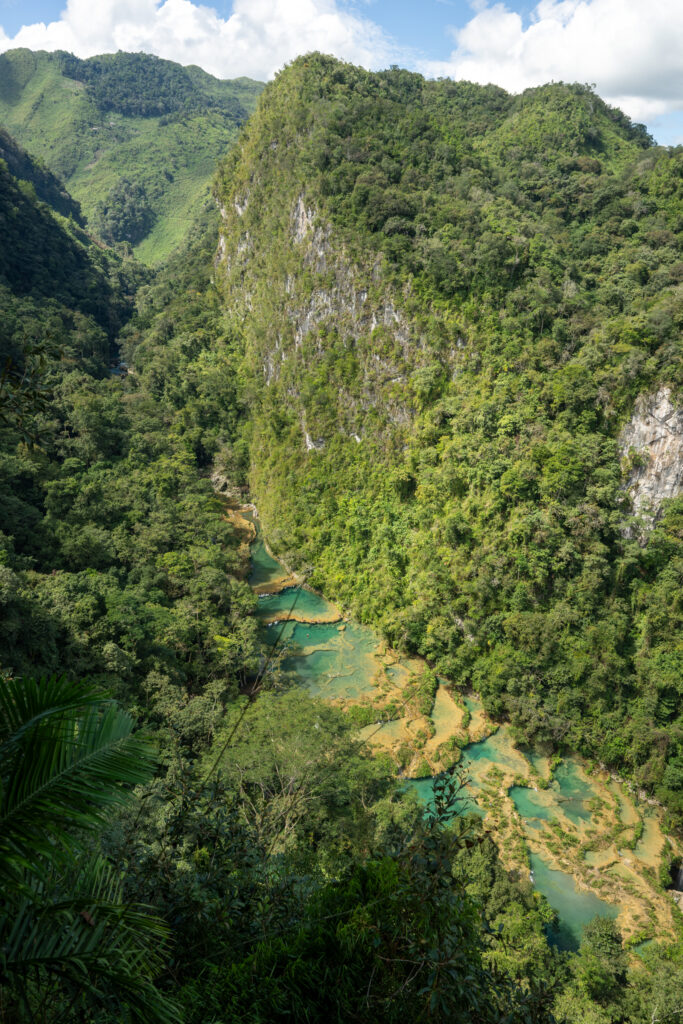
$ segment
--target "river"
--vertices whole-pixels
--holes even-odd
[[[467,767],[467,802],[462,812],[483,816],[498,845],[504,866],[528,876],[558,914],[559,927],[548,938],[561,949],[578,949],[583,926],[596,915],[616,918],[623,935],[633,944],[673,933],[671,901],[657,890],[653,876],[668,843],[653,809],[637,805],[626,788],[603,772],[592,772],[577,758],[567,756],[552,769],[547,757],[515,746],[509,726],[491,723],[475,694],[461,695],[441,679],[428,715],[408,696],[427,668],[419,659],[405,659],[388,649],[372,629],[346,619],[334,605],[308,589],[292,587],[292,575],[269,553],[258,532],[251,548],[252,568],[249,582],[259,594],[258,613],[267,642],[275,646],[280,669],[293,675],[312,695],[363,711],[369,722],[358,733],[374,748],[390,752],[407,783],[425,803],[431,798],[433,774],[459,760]]]

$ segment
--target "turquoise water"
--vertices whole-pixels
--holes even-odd
[[[542,778],[548,778],[548,760],[544,755],[538,754],[531,750],[525,749],[524,754],[527,759]]]
[[[555,771],[553,789],[556,783],[559,793],[558,801],[569,819],[578,824],[582,821],[589,821],[592,813],[585,805],[594,795],[589,783],[581,778],[578,766],[569,760],[564,760]]]
[[[601,900],[591,893],[577,888],[572,877],[564,872],[551,869],[539,854],[531,853],[530,858],[534,885],[545,897],[559,917],[558,929],[549,931],[548,936],[549,941],[560,949],[567,950],[576,950],[579,946],[583,929],[596,915],[613,919],[618,915],[618,908]]]
[[[425,778],[407,780],[405,788],[414,791],[417,795],[418,799],[427,806],[433,798],[433,787],[434,779],[430,777]],[[475,815],[483,819],[485,813],[473,799],[468,795],[463,794],[463,798],[458,807],[457,813],[462,816],[469,815]]]
[[[276,616],[283,613],[289,613],[292,609],[297,616],[304,616],[308,615],[312,617],[335,614],[336,609],[320,595],[303,588],[289,587],[276,594],[268,595],[260,595],[258,603],[258,615],[264,617]]]
[[[329,699],[356,698],[375,689],[372,680],[377,668],[373,655],[378,645],[374,634],[366,627],[351,623],[341,630],[338,624],[312,624],[289,621],[284,623],[265,627],[266,635],[273,644],[282,630],[280,650],[284,649],[281,667],[283,671],[294,674],[312,695]]]
[[[500,732],[496,732],[485,740],[468,745],[464,750],[467,760],[473,763],[473,771],[477,762],[487,762],[491,764],[502,764],[511,768],[516,769],[523,765],[523,759],[519,753],[513,750],[511,751],[504,742]]]
[[[279,639],[277,655],[281,668],[292,676],[313,695],[329,699],[357,698],[374,690],[373,677],[381,670],[377,660],[378,638],[370,628],[355,624],[282,622],[262,627],[271,645]],[[559,930],[549,935],[549,940],[562,949],[578,948],[582,927],[597,914],[614,918],[618,910],[590,893],[577,889],[571,876],[563,872],[550,869],[540,856],[532,853],[531,858],[535,885],[545,896],[560,918]],[[475,800],[476,794],[481,791],[487,771],[496,764],[524,773],[528,766],[523,755],[511,743],[508,736],[499,731],[481,742],[470,744],[462,753],[469,777],[467,795],[458,813],[485,816]],[[585,802],[593,795],[588,783],[582,779],[575,764],[566,760],[556,771],[550,794],[572,821],[588,820],[591,816]],[[540,829],[542,820],[553,817],[553,807],[543,803],[543,795],[523,787],[512,787],[510,794],[525,823],[532,829]],[[258,537],[252,547],[252,586],[283,578],[285,570],[266,550]],[[290,588],[280,593],[259,598],[259,615],[264,618],[291,609],[294,593]],[[297,614],[326,615],[332,608],[325,599],[309,591],[301,590],[295,608]],[[411,789],[427,805],[433,796],[433,778],[406,781],[406,789]],[[465,697],[465,704],[473,715],[480,710],[479,704]],[[393,665],[385,670],[391,678],[400,670]]]
[[[550,820],[557,817],[559,809],[575,824],[590,820],[591,813],[586,804],[594,795],[589,783],[581,777],[578,766],[569,760],[565,760],[560,764],[555,773],[553,782],[547,791],[536,791],[530,788],[518,786],[511,787],[509,794],[520,816],[525,819],[533,819]]]
[[[542,802],[542,798],[539,793],[527,787],[513,786],[508,792],[518,812],[523,819],[530,819],[529,823],[534,819],[549,820],[556,816],[552,807]],[[535,827],[540,827],[537,822],[533,822]]]
[[[251,556],[252,570],[248,582],[253,586],[269,583],[286,575],[286,571],[282,565],[268,553],[261,537],[259,535],[251,547]]]
[[[463,750],[463,761],[467,766],[469,777],[468,788],[475,797],[486,785],[486,777],[491,767],[502,766],[516,772],[524,772],[526,766],[524,758],[511,744],[508,736],[499,730],[484,740],[467,746]]]

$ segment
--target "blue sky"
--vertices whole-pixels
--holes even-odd
[[[379,23],[402,46],[420,50],[425,57],[447,58],[451,48],[446,32],[448,25],[463,25],[472,15],[472,8],[466,0],[425,0],[421,2],[401,2],[397,0],[356,0],[346,5]],[[66,0],[0,0],[0,24],[8,35],[14,35],[22,26],[38,22],[51,22],[57,20],[66,5]],[[232,0],[205,1],[205,6],[213,7],[224,17],[228,17],[232,9]],[[519,11],[529,10],[532,5],[513,3],[512,7]],[[93,0],[94,8],[98,0]]]
[[[383,26],[401,45],[421,50],[425,56],[447,57],[451,49],[445,31],[449,25],[462,25],[472,17],[473,7],[465,0],[423,0],[419,2],[402,2],[398,0],[357,0],[347,4]],[[22,26],[37,22],[56,21],[66,5],[66,0],[0,0],[0,23],[8,35],[15,34]],[[205,6],[214,7],[224,18],[230,15],[232,8],[232,0],[219,0],[213,3],[209,0],[205,0]],[[534,4],[513,2],[509,6],[523,14],[531,12]]]
[[[142,50],[185,63],[196,63],[220,77],[248,76],[264,80],[299,53],[317,48],[374,69],[394,62],[432,76],[446,76],[499,84],[513,92],[550,80],[592,82],[603,97],[626,111],[634,120],[644,121],[660,144],[683,144],[683,0],[393,0],[216,0],[200,3],[185,0],[0,0],[0,51],[20,44],[35,49],[68,49],[82,57],[119,49]]]
[[[356,3],[356,9],[364,11],[366,15],[383,26],[388,33],[394,36],[400,45],[419,51],[426,58],[446,59],[452,48],[452,38],[448,32],[449,26],[462,26],[472,17],[473,9],[466,0],[425,0],[421,2],[393,2],[389,0],[370,0],[366,3]],[[513,3],[514,9],[521,11],[524,5]]]
[[[449,51],[442,44],[444,26],[450,23],[464,23],[471,15],[472,9],[466,0],[426,0],[422,3],[398,2],[394,0],[371,0],[367,3],[355,3],[356,8],[362,10],[381,24],[401,42],[421,48],[428,54],[441,48],[445,57]],[[65,6],[65,0],[0,0],[0,23],[8,34],[14,34],[24,25],[42,21],[47,22],[56,20]],[[208,1],[207,6],[212,6],[223,16],[230,15],[232,2],[213,2]],[[515,9],[522,10],[523,5],[515,4]]]

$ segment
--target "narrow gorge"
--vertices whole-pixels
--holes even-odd
[[[528,877],[557,914],[557,922],[549,931],[550,940],[563,949],[578,949],[583,926],[597,915],[615,918],[629,949],[651,940],[667,940],[676,935],[676,892],[660,893],[658,882],[661,868],[683,855],[683,844],[662,832],[661,809],[600,766],[590,765],[571,755],[552,758],[516,745],[509,726],[492,723],[475,694],[461,695],[447,680],[437,679],[420,659],[404,659],[385,645],[371,629],[355,623],[319,595],[294,579],[268,550],[251,505],[234,513],[251,542],[250,584],[259,596],[258,613],[270,655],[280,671],[312,695],[340,706],[358,726],[358,737],[380,755],[389,755],[399,778],[406,779],[406,790],[429,804],[433,775],[459,764],[466,782],[459,814],[480,816],[488,833],[494,837],[506,868],[520,877]]]

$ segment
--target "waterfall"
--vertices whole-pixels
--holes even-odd
[[[672,882],[672,887],[678,891],[683,891],[683,860],[677,867],[673,866],[671,870]]]

